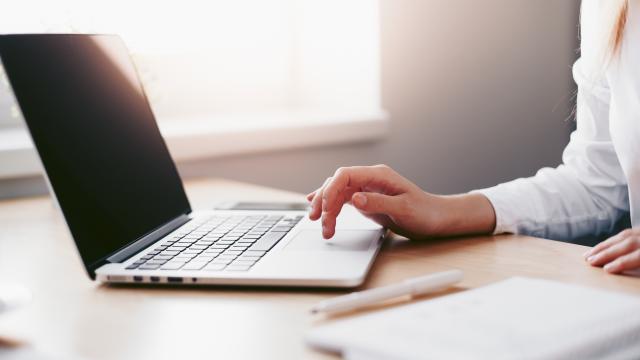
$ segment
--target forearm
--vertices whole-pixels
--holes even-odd
[[[493,207],[488,198],[481,194],[475,193],[467,194],[441,196],[435,196],[434,201],[436,203],[433,208],[436,227],[433,235],[440,236],[462,235],[469,234],[490,234],[494,231],[496,223],[496,215]]]

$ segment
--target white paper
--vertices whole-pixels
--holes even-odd
[[[312,329],[306,339],[311,346],[341,352],[348,358],[405,359],[586,359],[594,358],[625,359],[640,359],[640,298],[632,296],[546,280],[523,278],[512,278],[493,285],[349,319],[337,321]]]

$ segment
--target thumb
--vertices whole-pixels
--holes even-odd
[[[377,193],[365,192],[357,192],[352,197],[352,203],[357,209],[367,213],[384,214],[391,215],[395,213],[398,207],[398,201],[394,196],[390,196]]]

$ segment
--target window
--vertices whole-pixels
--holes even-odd
[[[0,33],[63,32],[114,33],[122,36],[130,50],[161,128],[175,157],[181,159],[292,146],[299,146],[376,137],[384,132],[386,121],[380,106],[378,2],[367,0],[226,0],[163,2],[147,0],[130,1],[118,0],[105,1],[67,0],[54,2],[45,0],[20,0],[0,12]],[[12,98],[5,78],[0,89],[0,139],[11,137],[13,144],[28,140],[25,133],[20,141],[20,114]],[[266,141],[234,141],[265,131],[281,135]],[[311,138],[308,134],[311,128],[328,130],[326,139]],[[223,136],[224,144],[211,148],[211,137]]]

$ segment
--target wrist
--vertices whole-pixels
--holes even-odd
[[[496,225],[496,216],[492,205],[488,198],[481,194],[475,193],[470,194],[448,195],[432,195],[434,205],[430,207],[432,212],[434,229],[433,230],[435,236],[444,236],[474,234],[492,234]]]

